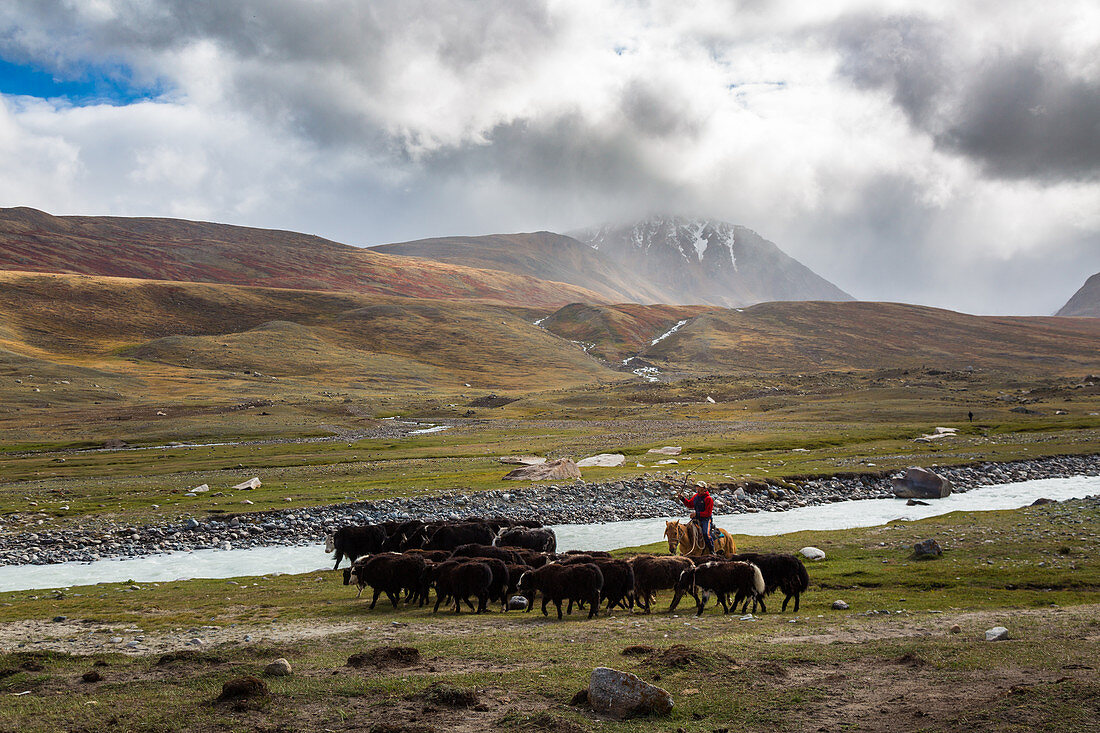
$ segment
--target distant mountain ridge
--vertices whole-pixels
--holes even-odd
[[[1088,278],[1084,284],[1055,315],[1059,316],[1073,316],[1100,317],[1100,272]]]
[[[576,285],[596,292],[616,303],[628,302],[654,304],[662,302],[664,295],[660,289],[624,270],[585,244],[567,236],[546,231],[495,235],[442,237],[374,246],[373,251],[409,257],[417,257],[464,266],[498,270]]]
[[[494,269],[479,269],[424,259],[392,255],[295,232],[172,219],[84,216],[54,216],[29,207],[0,209],[0,270],[65,273],[158,280],[199,282],[325,291],[340,291],[422,298],[475,300],[510,305],[553,308],[572,302],[613,302],[607,298],[582,287]]]
[[[666,294],[668,303],[717,305],[727,307],[741,307],[761,302],[803,300],[852,301],[853,297],[783,252],[774,244],[748,228],[725,222],[677,217],[652,217],[632,224],[602,226],[568,233],[640,278],[651,282]]]

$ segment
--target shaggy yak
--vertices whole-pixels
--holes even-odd
[[[433,612],[437,612],[443,599],[449,597],[454,599],[455,607],[454,612],[459,615],[461,603],[465,602],[473,608],[468,599],[471,595],[478,598],[477,612],[480,613],[486,610],[493,581],[493,574],[487,562],[449,560],[432,567],[431,575],[435,585],[437,597]]]
[[[702,615],[710,593],[714,593],[723,607],[724,612],[728,613],[744,599],[747,606],[748,599],[753,599],[753,612],[757,611],[757,601],[762,602],[765,585],[760,569],[753,564],[742,562],[710,562],[684,570],[677,583],[677,591],[685,591],[691,587],[704,591],[697,601],[697,615]],[[728,595],[733,595],[732,605],[727,605]]]
[[[785,613],[789,600],[794,597],[793,611],[797,613],[799,609],[800,595],[808,589],[809,579],[805,566],[799,558],[791,554],[761,553],[742,553],[732,556],[732,560],[750,562],[759,567],[764,578],[765,586],[764,595],[768,595],[778,589],[785,595],[781,611]],[[760,602],[763,608],[763,597]],[[744,605],[747,607],[747,599]]]
[[[510,548],[505,548],[473,543],[457,546],[449,555],[456,559],[465,557],[474,558],[492,558],[500,560],[507,563],[513,563],[520,562],[516,552]]]
[[[426,561],[418,555],[408,555],[393,553],[376,554],[355,563],[345,571],[345,584],[349,584],[354,579],[359,591],[356,598],[360,597],[364,588],[369,585],[373,588],[373,597],[369,608],[373,610],[380,595],[385,592],[396,610],[403,590],[414,594],[418,590],[422,573],[426,565]]]
[[[336,552],[334,570],[338,568],[342,559],[346,556],[352,564],[360,557],[384,551],[383,546],[387,539],[386,529],[379,525],[366,525],[362,526],[346,526],[336,530],[333,534],[326,536],[325,553]]]
[[[616,559],[608,557],[594,557],[580,554],[567,556],[558,562],[564,565],[591,563],[600,568],[604,581],[601,591],[601,602],[605,602],[608,612],[617,605],[624,610],[632,610],[634,606],[635,576],[630,561],[623,559]]]
[[[583,601],[589,604],[588,619],[598,615],[603,578],[601,571],[595,564],[588,563],[569,565],[551,563],[524,573],[519,579],[518,588],[519,592],[529,599],[528,610],[532,607],[535,592],[542,593],[542,613],[547,616],[547,604],[552,601],[556,606],[558,618],[563,619],[562,601],[566,600],[571,601]]]
[[[496,541],[498,547],[513,547],[522,548],[539,552],[553,553],[556,549],[556,536],[552,529],[547,528],[531,529],[520,527],[512,527],[502,531]]]
[[[488,545],[492,545],[495,538],[495,533],[491,527],[483,523],[466,523],[462,524],[450,524],[439,527],[422,546],[425,550],[453,550],[461,545],[473,543]]]
[[[644,608],[645,613],[649,614],[656,590],[676,589],[669,611],[675,610],[684,592],[688,592],[698,602],[693,588],[677,589],[677,583],[682,573],[695,565],[685,556],[665,556],[639,555],[631,561],[635,578],[635,602]]]

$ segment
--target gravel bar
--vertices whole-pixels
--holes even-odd
[[[27,531],[26,517],[16,514],[0,517],[0,565],[34,565],[138,556],[201,549],[229,549],[314,544],[323,540],[324,535],[342,526],[412,518],[431,519],[458,519],[471,516],[535,519],[547,524],[584,524],[681,515],[687,511],[671,497],[680,483],[675,474],[662,478],[643,477],[606,483],[562,483],[463,494],[455,492],[426,497],[402,498],[293,509],[218,515],[140,527],[97,520],[95,528]],[[893,497],[889,478],[898,471],[861,474],[842,474],[831,477],[772,479],[719,484],[712,488],[717,515],[771,512],[844,501]],[[1100,475],[1100,454],[1079,456],[1063,456],[998,463],[985,462],[964,466],[928,467],[951,481],[955,493],[990,485],[1038,479]]]

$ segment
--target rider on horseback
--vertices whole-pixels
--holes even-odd
[[[713,540],[711,535],[712,527],[713,498],[710,496],[708,488],[705,482],[700,481],[696,484],[697,490],[692,497],[685,497],[682,490],[678,491],[677,498],[689,508],[693,510],[691,514],[692,520],[697,525],[707,549],[707,553],[713,555],[715,551]]]

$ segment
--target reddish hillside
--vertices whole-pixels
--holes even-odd
[[[591,247],[567,236],[544,231],[532,233],[507,234],[470,237],[454,236],[383,245],[371,248],[376,252],[421,258],[463,266],[504,271],[557,282],[566,282],[597,292],[614,303],[662,303],[669,299],[666,293],[607,258]]]
[[[298,233],[169,219],[102,217],[57,217],[29,208],[0,209],[0,269],[7,270],[84,274],[144,279],[200,282],[330,291],[343,291],[437,299],[471,299],[494,303],[555,308],[570,302],[606,303],[608,299],[582,287],[495,270],[485,270],[417,258],[384,254]]]

